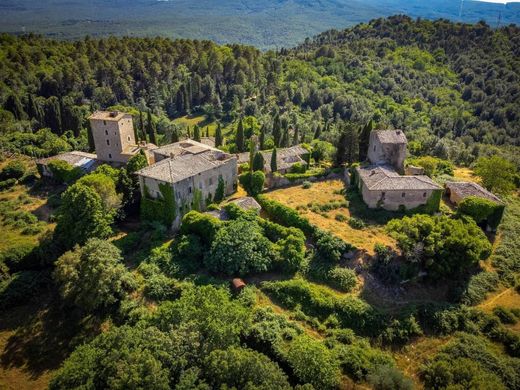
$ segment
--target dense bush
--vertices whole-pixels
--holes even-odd
[[[62,160],[56,159],[48,162],[48,167],[52,175],[54,180],[59,183],[66,183],[68,184],[74,182],[82,176],[84,172],[79,167],[75,167]]]
[[[36,296],[41,293],[42,288],[50,283],[50,279],[48,273],[44,271],[21,271],[14,274],[3,279],[0,276],[0,309],[4,310],[16,305],[20,305],[29,301]]]
[[[491,254],[491,245],[482,231],[472,219],[466,218],[455,219],[444,216],[416,215],[399,220],[395,219],[388,223],[387,230],[397,241],[399,247],[409,262],[418,263],[426,270],[430,278],[455,277],[468,268],[477,264],[479,260],[485,259]]]
[[[16,179],[14,180],[21,179],[25,175],[27,171],[27,167],[25,162],[19,159],[13,159],[8,162],[3,168],[0,172],[0,180]]]
[[[504,210],[504,205],[496,203],[490,200],[473,196],[469,196],[460,202],[457,208],[457,213],[470,216],[478,225],[484,221],[486,221],[491,228],[496,229],[502,218]]]
[[[168,277],[162,273],[157,265],[149,263],[142,263],[138,269],[144,277],[145,279],[144,293],[146,297],[156,301],[171,300],[179,297],[181,290],[176,281]]]
[[[353,247],[339,238],[328,232],[324,230],[320,229],[315,229],[314,236],[317,252],[322,259],[327,262],[334,263],[338,263],[340,260],[342,255],[348,251],[353,249]]]
[[[209,255],[205,257],[204,262],[205,266],[210,270],[214,272],[220,272],[231,275],[243,275],[254,272],[262,272],[268,270],[273,259],[273,251],[272,244],[263,234],[262,230],[256,223],[243,220],[232,221],[223,227],[216,233],[215,238],[211,246]]]
[[[488,293],[495,291],[498,287],[499,283],[499,279],[496,272],[488,272],[484,271],[471,276],[463,293],[461,298],[461,302],[468,305],[475,305],[479,303],[485,299]]]
[[[414,387],[413,381],[396,368],[388,365],[378,365],[373,368],[367,378],[368,383],[372,386],[374,390],[412,390]]]
[[[257,198],[263,209],[273,221],[282,225],[295,227],[301,230],[308,235],[314,233],[314,228],[306,218],[300,216],[297,211],[278,202],[269,199],[265,196],[260,195]]]
[[[183,217],[180,232],[185,235],[194,234],[198,236],[205,245],[209,246],[213,241],[217,233],[221,226],[221,221],[213,216],[195,211],[190,211]]]
[[[265,174],[261,171],[257,171],[253,172],[247,171],[249,172],[242,173],[239,177],[239,181],[242,186],[250,196],[256,196],[262,192],[264,187],[265,179]]]

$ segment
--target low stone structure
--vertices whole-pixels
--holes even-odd
[[[246,211],[254,210],[255,212],[260,213],[261,209],[262,209],[260,204],[252,197],[246,196],[248,197],[242,197],[235,199],[232,200],[228,203],[232,203],[235,204],[242,209]]]
[[[354,180],[365,202],[369,208],[382,208],[387,210],[412,209],[431,203],[432,210],[438,209],[443,188],[427,176],[419,174],[407,175],[401,175],[404,171],[404,161],[406,157],[406,150],[407,140],[402,130],[377,130],[370,133],[368,156],[369,161],[355,169],[356,180]]]
[[[445,182],[446,194],[450,200],[453,204],[458,205],[461,201],[470,196],[473,196],[481,198],[490,200],[498,204],[504,204],[502,200],[495,195],[478,184],[473,182],[457,182],[452,181],[452,182]]]
[[[307,163],[305,156],[309,154],[309,150],[299,145],[298,145],[287,148],[283,148],[277,149],[277,172],[282,174],[290,172],[291,167],[298,162],[306,167]],[[268,151],[260,151],[264,159],[264,173],[271,173],[271,161],[273,150]],[[245,152],[243,153],[237,154],[238,164],[250,163],[250,152]]]
[[[194,155],[202,153],[208,151],[216,151],[220,152],[220,150],[210,146],[194,140],[190,139],[186,139],[181,141],[169,144],[156,148],[152,150],[153,158],[154,162],[158,162],[163,160],[167,158],[174,158],[185,155]]]
[[[43,176],[48,177],[52,177],[53,175],[48,166],[51,161],[58,160],[64,161],[74,167],[78,167],[85,173],[89,173],[95,170],[99,165],[103,164],[103,161],[98,160],[96,154],[89,153],[78,151],[72,151],[45,158],[37,159],[36,163],[39,173]]]

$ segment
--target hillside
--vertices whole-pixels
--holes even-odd
[[[194,2],[179,0],[162,1],[152,0],[111,1],[99,0],[85,2],[77,0],[64,2],[52,0],[41,1],[29,0],[7,0],[0,3],[0,31],[19,33],[23,31],[41,33],[54,38],[77,39],[87,34],[94,37],[113,36],[162,36],[172,38],[208,39],[221,43],[240,43],[253,45],[262,49],[292,46],[301,42],[307,37],[331,28],[342,28],[375,18],[401,13],[416,17],[432,19],[442,18],[473,23],[484,20],[495,28],[499,12],[502,12],[502,25],[520,22],[520,4],[502,5],[472,1],[464,2],[463,12],[459,18],[459,0],[410,1],[398,0],[323,0],[319,1],[297,0],[269,0],[255,1],[247,0],[237,1],[229,0],[215,1],[205,0]]]

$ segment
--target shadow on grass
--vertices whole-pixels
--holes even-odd
[[[37,298],[39,302],[35,302],[3,311],[0,315],[0,334],[5,332],[12,333],[6,340],[4,345],[0,345],[3,349],[0,356],[0,364],[3,369],[20,368],[25,371],[34,380],[46,372],[58,369],[75,347],[84,342],[89,340],[99,332],[99,322],[90,318],[83,318],[78,311],[62,309],[57,296],[51,292],[46,292]]]

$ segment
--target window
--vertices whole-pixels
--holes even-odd
[[[376,149],[376,145],[374,145],[373,150],[375,153]]]
[[[108,147],[110,145],[110,141],[108,139],[106,141]]]
[[[103,125],[106,126],[106,122],[107,121],[103,120]]]
[[[105,134],[108,135],[108,130],[105,130]]]
[[[211,178],[209,178],[209,185],[211,186],[213,183],[213,179]]]
[[[112,160],[112,156],[111,153],[108,154],[110,160],[111,158]]]
[[[423,194],[423,198],[424,198],[428,195],[427,194],[425,191]]]
[[[401,196],[404,198],[405,197],[405,193],[403,192]]]
[[[199,182],[199,189],[202,189],[202,184],[203,183]]]
[[[132,137],[128,136],[127,135],[127,140],[130,142],[131,139],[130,138]]]
[[[189,193],[192,193],[192,188],[190,185],[189,189]]]
[[[382,192],[381,197],[384,198],[385,198],[386,192]]]

